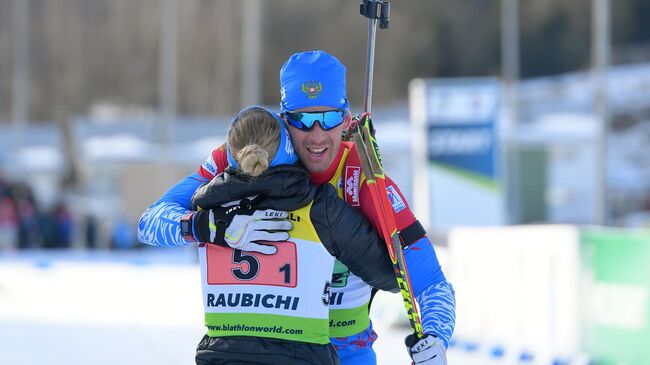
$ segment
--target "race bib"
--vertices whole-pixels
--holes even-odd
[[[276,254],[267,255],[214,245],[206,245],[207,281],[209,285],[240,285],[244,284],[255,285],[266,285],[286,287],[297,287],[297,261],[296,246],[294,242],[263,242],[263,244],[272,245],[277,248]]]

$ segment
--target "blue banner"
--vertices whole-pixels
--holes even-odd
[[[438,79],[429,81],[427,91],[427,156],[429,161],[439,163],[468,172],[477,174],[494,180],[498,180],[498,171],[497,167],[498,153],[496,125],[499,109],[499,93],[500,89],[498,81],[493,78],[470,78],[466,79]]]
[[[428,160],[436,162],[492,178],[497,178],[496,157],[497,150],[494,123],[488,124],[468,124],[464,125],[454,124],[443,125],[445,124],[428,125]]]

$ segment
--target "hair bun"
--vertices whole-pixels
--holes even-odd
[[[237,159],[239,162],[240,168],[243,172],[252,176],[258,176],[268,168],[269,162],[269,156],[267,151],[257,144],[248,145],[241,149],[237,154]]]

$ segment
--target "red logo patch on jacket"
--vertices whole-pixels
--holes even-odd
[[[361,171],[360,167],[351,166],[347,166],[345,174],[345,201],[352,206],[360,206],[359,193],[360,177]]]

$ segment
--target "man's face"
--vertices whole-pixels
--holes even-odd
[[[291,136],[294,146],[299,158],[308,170],[313,173],[325,171],[331,165],[339,150],[342,139],[342,133],[349,123],[349,117],[346,121],[338,126],[328,130],[323,130],[319,123],[315,123],[311,129],[306,131],[287,124],[288,130]],[[309,112],[335,110],[335,108],[318,106],[299,109],[292,112]]]

